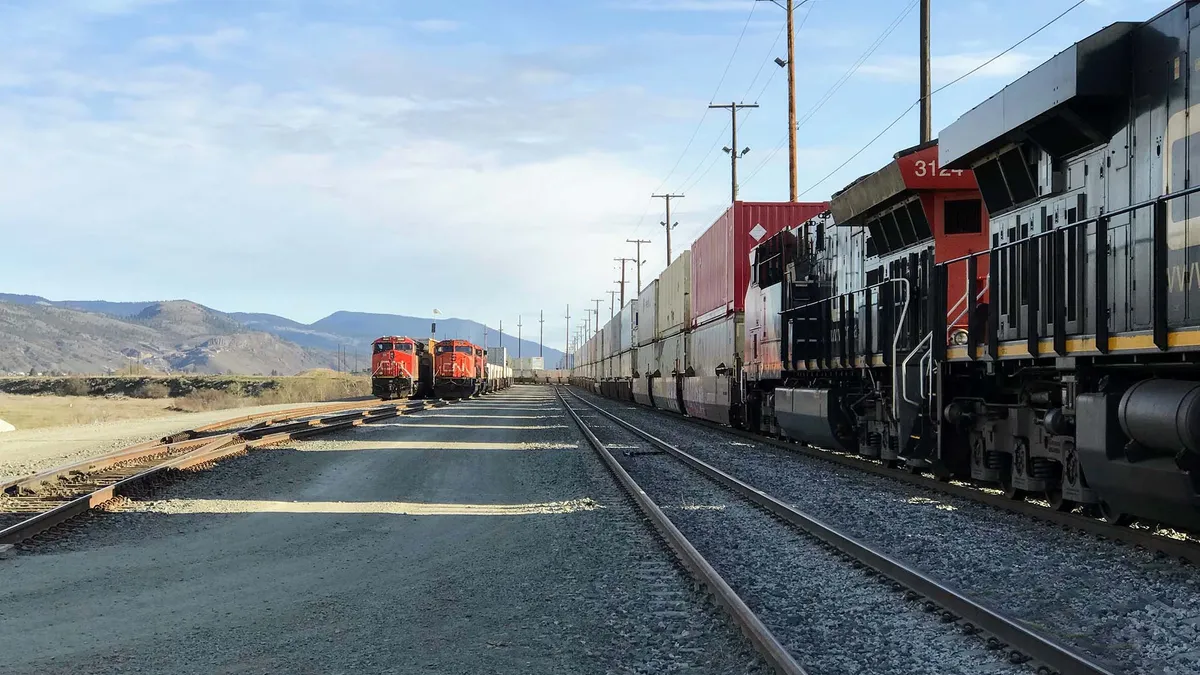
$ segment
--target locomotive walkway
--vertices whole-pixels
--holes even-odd
[[[148,501],[138,501],[0,562],[0,671],[8,673],[164,672],[427,673],[764,672],[748,641],[699,593],[632,509],[546,387],[518,387],[506,392],[321,438],[252,452],[168,486]]]

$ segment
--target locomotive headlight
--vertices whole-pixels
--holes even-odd
[[[952,334],[951,340],[954,345],[966,345],[968,341],[968,331],[961,329],[957,329]]]

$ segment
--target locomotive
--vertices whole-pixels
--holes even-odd
[[[1200,200],[1190,169],[1200,166],[1200,59],[1188,55],[1192,42],[1200,43],[1200,1],[1179,2],[1149,21],[1113,23],[1058,54],[956,120],[935,141],[897,152],[890,163],[836,192],[822,212],[779,229],[762,225],[741,278],[736,264],[717,275],[699,268],[696,246],[641,292],[634,310],[629,374],[613,372],[614,341],[603,331],[585,344],[573,376],[577,384],[623,395],[625,378],[634,401],[821,447],[853,452],[901,468],[994,484],[1014,498],[1035,494],[1063,511],[1080,506],[1115,524],[1137,519],[1200,529]],[[701,284],[727,284],[745,307],[740,323],[734,310],[715,320]],[[690,311],[680,330],[667,335],[651,304]],[[690,264],[692,281],[665,294],[667,273]],[[733,326],[712,333],[719,320]]]
[[[432,357],[428,352],[426,344],[408,337],[392,336],[379,337],[373,342],[371,363],[372,373],[372,391],[373,395],[384,400],[401,397],[424,398],[432,394],[433,378],[433,368]]]
[[[436,396],[440,398],[467,398],[478,394],[495,391],[512,385],[512,371],[502,363],[488,363],[485,350],[465,340],[446,340],[431,343],[431,349],[423,342],[406,337],[388,336],[376,339],[373,344],[372,365],[372,395],[385,400],[402,397],[421,399]],[[498,359],[504,360],[502,348]]]

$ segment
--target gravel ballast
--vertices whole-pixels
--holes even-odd
[[[1004,660],[1008,652],[990,651],[982,639],[965,635],[953,625],[944,624],[878,578],[869,576],[813,540],[721,488],[666,454],[623,454],[651,450],[647,443],[601,416],[572,401],[591,428],[651,498],[658,504],[808,672],[816,674],[865,673],[926,674],[1033,673],[1028,665],[1013,665]]]
[[[586,398],[666,441],[817,518],[969,594],[973,598],[1121,671],[1169,675],[1200,672],[1200,589],[1195,569],[1133,548],[1036,521],[1028,517],[795,454],[648,409],[584,394]]]
[[[426,673],[765,673],[758,657],[720,609],[708,601],[637,514],[545,387],[518,387],[493,396],[316,440],[251,453],[167,486],[149,500],[94,518],[86,528],[0,562],[0,653],[6,654],[5,673],[167,672]]]

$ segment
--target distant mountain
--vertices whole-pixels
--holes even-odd
[[[44,305],[123,317],[134,316],[156,302],[118,302],[96,301],[52,301],[40,296],[11,294],[0,293],[0,302],[28,305]]]
[[[291,374],[309,369],[336,367],[333,353],[307,349],[266,332],[250,331],[245,325],[217,311],[184,300],[148,304],[136,316],[124,317],[76,310],[41,302],[0,302],[0,373],[56,372],[87,373],[118,371],[134,363],[153,370],[205,373],[272,373]]]
[[[431,323],[437,322],[437,339],[464,338],[489,348],[505,346],[510,357],[539,355],[537,341],[517,338],[470,320],[455,318],[424,318],[390,314],[338,311],[309,325],[269,313],[223,312],[185,300],[153,302],[55,301],[39,296],[0,293],[0,372],[67,370],[74,372],[92,372],[129,365],[130,358],[122,350],[146,358],[145,365],[158,369],[184,369],[199,372],[294,372],[312,367],[354,367],[356,350],[360,366],[366,362],[372,340],[383,335],[405,335],[422,339],[430,337]],[[562,351],[545,346],[542,351],[547,367],[554,367],[562,358]],[[91,345],[80,342],[88,329],[102,332],[106,337]],[[336,353],[341,349],[346,355],[340,365]],[[536,323],[530,330],[536,336]]]

